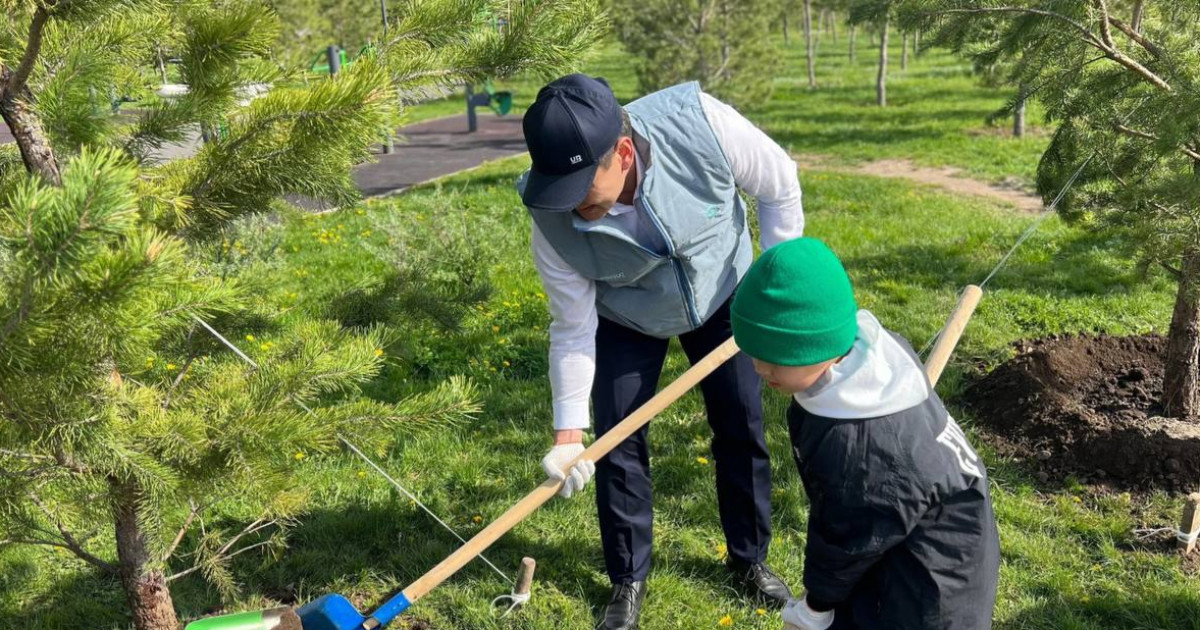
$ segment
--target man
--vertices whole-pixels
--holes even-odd
[[[652,502],[646,427],[596,463],[584,461],[564,470],[582,451],[591,394],[597,438],[654,395],[671,337],[677,335],[688,358],[694,363],[731,336],[729,308],[733,292],[753,259],[746,209],[737,189],[756,197],[763,249],[803,234],[803,213],[796,165],[781,148],[737,112],[689,83],[647,95],[622,109],[605,81],[576,73],[544,86],[522,122],[533,166],[516,184],[533,219],[532,249],[551,309],[550,371],[556,444],[542,461],[547,474],[565,480],[561,494],[570,498],[596,474],[597,502],[606,568],[614,588],[602,627],[609,630],[635,629],[646,590],[652,543]],[[752,596],[772,605],[784,605],[791,592],[765,563],[770,539],[770,467],[762,427],[761,382],[749,358],[740,353],[700,384],[713,439],[720,519],[726,536],[729,565]]]

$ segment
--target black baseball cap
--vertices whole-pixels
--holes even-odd
[[[587,195],[602,156],[614,147],[620,135],[622,125],[621,108],[605,79],[574,73],[553,81],[542,88],[523,118],[524,137],[532,159],[532,165],[522,198],[524,204],[532,208],[551,211],[569,211],[575,209]]]

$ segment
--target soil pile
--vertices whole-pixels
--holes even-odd
[[[1166,339],[1161,337],[1064,336],[1017,343],[1018,355],[967,388],[967,405],[1002,451],[1026,459],[1034,464],[1042,481],[1073,475],[1084,481],[1104,482],[1127,487],[1194,491],[1200,480],[1200,424],[1162,417],[1160,407]]]

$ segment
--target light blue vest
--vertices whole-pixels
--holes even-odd
[[[753,255],[744,203],[738,194],[732,171],[701,106],[699,85],[694,81],[655,92],[626,105],[644,167],[636,210],[650,220],[662,238],[657,249],[654,244],[640,243],[611,216],[589,223],[573,212],[552,212],[529,209],[534,221],[557,253],[581,275],[595,281],[598,315],[651,336],[665,338],[697,329],[728,299],[751,264]],[[521,176],[516,186],[523,191],[525,175]]]

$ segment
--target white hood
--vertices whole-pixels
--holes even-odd
[[[852,419],[883,416],[909,409],[926,400],[931,393],[923,369],[913,358],[882,326],[875,316],[865,309],[857,312],[858,333],[851,351],[806,391],[794,393],[794,398],[801,407],[814,415],[837,419]]]

